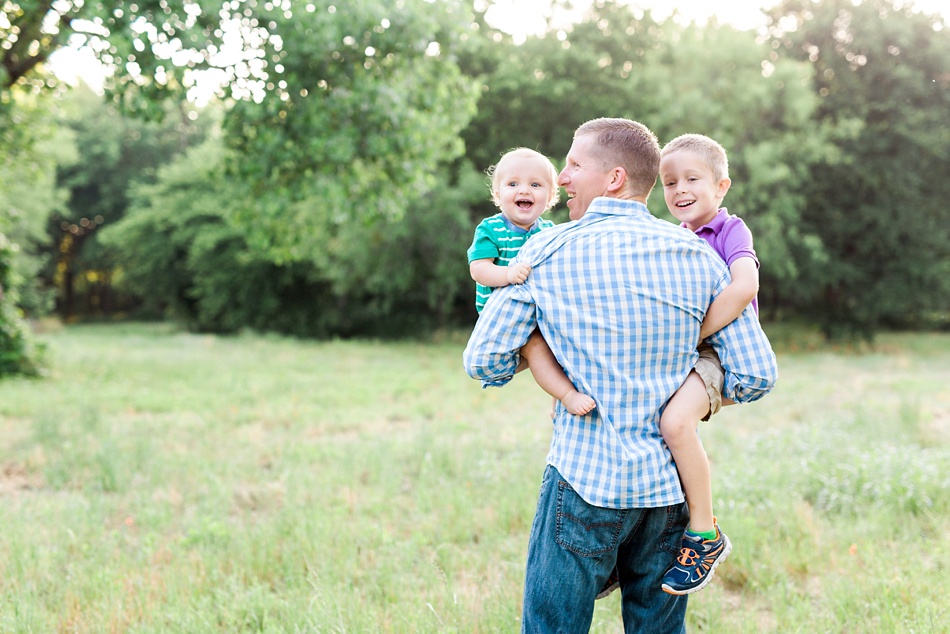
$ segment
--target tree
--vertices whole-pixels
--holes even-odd
[[[80,314],[95,314],[112,310],[113,295],[110,282],[114,264],[98,245],[97,235],[100,227],[120,220],[126,213],[131,188],[136,184],[154,182],[159,167],[200,139],[204,122],[211,119],[210,110],[202,119],[190,120],[189,114],[195,112],[182,104],[167,103],[169,112],[162,122],[145,121],[124,115],[85,86],[78,86],[61,99],[60,124],[72,133],[80,160],[58,167],[57,182],[70,194],[65,204],[49,216],[48,232],[53,254],[52,265],[45,273],[46,283],[57,288],[57,310],[62,318],[68,319]]]
[[[290,295],[278,297],[274,310],[259,311],[261,291],[272,281],[297,294],[313,282],[332,285],[331,297],[355,296],[328,272],[347,267],[355,251],[327,246],[347,243],[343,230],[394,221],[435,185],[442,166],[463,151],[457,133],[474,112],[474,88],[455,65],[453,47],[471,23],[471,9],[460,3],[432,3],[426,0],[351,3],[223,2],[220,11],[206,11],[193,2],[66,2],[53,5],[34,2],[7,5],[0,31],[6,52],[0,94],[47,91],[56,83],[42,75],[42,61],[66,41],[92,49],[113,70],[106,91],[119,111],[104,118],[98,110],[86,110],[71,122],[85,160],[59,174],[72,193],[69,212],[61,212],[49,225],[59,241],[59,276],[83,267],[99,279],[118,274],[135,286],[136,275],[159,268],[131,263],[114,272],[97,246],[101,223],[118,225],[113,242],[131,248],[153,243],[154,262],[170,252],[147,231],[166,237],[189,256],[187,262],[161,260],[182,274],[166,306],[194,318],[202,327],[228,329],[259,325],[253,311],[275,318],[265,326],[296,332],[305,320],[289,317]],[[136,168],[136,157],[149,156],[152,165],[170,155],[128,145],[128,134],[146,137],[149,130],[116,115],[127,112],[158,116],[169,109],[159,97],[182,97],[200,69],[219,68],[227,93],[222,157],[231,157],[229,163],[212,162],[220,171],[196,170],[220,197],[196,205],[178,195],[175,186],[187,191],[186,174],[166,175],[166,182],[138,198],[148,200],[128,223],[120,222],[132,176],[145,185],[149,173]],[[237,270],[261,282],[248,290],[245,309],[227,291],[237,287],[227,275]]]
[[[426,0],[405,0],[399,3],[376,1],[345,3],[318,0],[306,6],[264,8],[253,16],[276,35],[263,44],[264,56],[273,72],[268,84],[273,90],[266,98],[236,102],[225,118],[225,140],[235,159],[230,172],[251,187],[251,203],[236,210],[236,218],[249,242],[270,253],[275,262],[310,260],[326,268],[328,252],[325,241],[334,239],[338,226],[400,217],[420,193],[434,187],[438,166],[463,154],[459,133],[475,111],[475,83],[463,76],[454,60],[454,46],[471,22],[471,14],[459,3],[433,3]]]
[[[24,316],[27,310],[34,315],[42,314],[48,306],[48,297],[36,283],[37,273],[45,264],[42,248],[46,240],[45,223],[49,214],[62,207],[67,193],[56,186],[55,175],[57,164],[64,164],[76,159],[70,135],[52,125],[55,109],[49,98],[21,93],[17,95],[11,109],[15,122],[27,130],[19,135],[19,139],[29,138],[29,145],[19,149],[17,161],[0,160],[0,285],[0,376],[11,374],[37,374],[43,366],[42,348],[36,344]],[[0,129],[0,139],[8,141],[12,138]]]
[[[212,135],[206,142],[187,151],[159,169],[155,183],[140,183],[130,192],[131,204],[127,215],[99,231],[98,238],[116,263],[116,283],[120,289],[130,291],[139,297],[147,314],[175,318],[213,330],[228,330],[213,319],[201,320],[200,297],[196,290],[203,272],[195,268],[195,242],[210,245],[207,250],[219,250],[218,245],[234,245],[226,262],[221,263],[220,275],[233,275],[232,280],[248,280],[247,261],[257,259],[250,254],[239,233],[227,225],[227,209],[238,201],[242,195],[227,180],[223,172],[224,151],[219,135]],[[223,296],[231,298],[231,313],[239,314],[246,309],[247,294],[236,292],[235,283],[220,284],[216,290]],[[274,284],[261,284],[261,295]]]
[[[815,92],[820,102],[815,116],[817,129],[829,130],[835,150],[810,168],[806,203],[799,230],[818,238],[827,257],[826,266],[813,268],[801,282],[800,308],[806,316],[818,322],[829,335],[851,334],[870,338],[879,328],[925,326],[931,316],[950,309],[950,212],[944,202],[950,195],[950,180],[934,176],[950,172],[950,129],[946,124],[946,113],[950,111],[950,82],[945,63],[950,57],[950,32],[938,17],[915,12],[910,6],[888,0],[865,0],[859,4],[846,0],[785,0],[771,11],[769,34],[777,59],[809,60],[816,70]]]
[[[813,70],[807,62],[790,59],[765,61],[770,51],[750,33],[715,24],[703,26],[666,21],[658,24],[648,13],[638,14],[629,7],[599,1],[575,26],[517,45],[495,32],[473,43],[462,63],[467,72],[477,73],[483,87],[477,115],[463,133],[467,149],[466,156],[483,170],[513,145],[529,145],[559,160],[567,150],[575,126],[597,116],[624,116],[646,122],[665,143],[681,133],[694,132],[714,137],[727,147],[734,184],[725,204],[752,226],[762,264],[762,310],[774,317],[782,307],[791,305],[800,275],[821,265],[824,255],[816,234],[799,230],[811,166],[831,151],[824,130],[812,123],[818,100],[812,90]],[[658,191],[649,200],[653,214],[672,220]],[[476,211],[490,214],[490,205]]]
[[[641,73],[649,64],[649,54],[660,42],[661,28],[648,13],[639,18],[630,7],[615,3],[599,2],[594,4],[580,22],[568,28],[529,38],[522,44],[515,44],[509,36],[489,30],[470,42],[460,60],[464,72],[479,79],[481,95],[477,113],[463,133],[466,146],[466,158],[482,171],[490,166],[507,150],[519,145],[526,145],[560,161],[569,149],[573,130],[584,121],[601,116],[627,116],[650,124],[659,107],[648,85],[641,79]]]
[[[181,100],[198,79],[197,71],[218,70],[233,81],[237,90],[260,78],[261,67],[247,63],[256,57],[255,44],[267,31],[244,15],[245,7],[256,6],[258,0],[200,3],[190,0],[119,0],[97,1],[73,0],[15,0],[4,3],[0,23],[0,102],[4,101],[13,85],[27,86],[38,92],[57,88],[57,81],[42,70],[52,53],[66,46],[87,49],[108,68],[106,87],[110,99],[127,110],[153,116],[162,115],[162,102],[169,96]]]
[[[17,306],[17,281],[11,268],[18,247],[8,239],[4,233],[0,230],[0,377],[17,374],[31,376],[41,373],[44,361],[44,348],[36,342],[28,325],[24,320],[22,312]]]
[[[213,135],[203,144],[188,151],[160,169],[156,183],[135,186],[130,212],[125,218],[102,229],[98,236],[117,263],[117,285],[141,297],[147,312],[182,321],[202,331],[232,332],[245,328],[306,336],[396,335],[444,326],[472,311],[472,288],[462,254],[472,236],[467,209],[472,199],[483,200],[487,191],[483,178],[467,170],[459,185],[421,193],[418,201],[398,218],[381,218],[371,225],[354,222],[338,225],[325,215],[315,215],[327,261],[274,262],[266,251],[249,244],[230,211],[248,195],[248,187],[225,172],[228,155],[219,136]]]
[[[26,102],[60,90],[57,81],[43,69],[51,54],[67,44],[86,47],[113,71],[107,86],[111,99],[125,110],[152,116],[162,112],[162,95],[182,97],[195,80],[191,70],[219,66],[232,71],[247,59],[243,52],[252,48],[246,39],[256,33],[253,25],[240,23],[239,2],[227,4],[235,11],[204,12],[192,1],[163,0],[88,2],[81,0],[14,0],[3,3],[0,26],[0,174],[8,190],[0,194],[0,223],[19,223],[21,209],[42,209],[47,216],[58,204],[43,204],[46,192],[20,206],[2,198],[17,199],[25,181],[7,179],[10,173],[25,177],[43,154],[42,141],[49,127],[46,121],[32,117]],[[4,265],[13,275],[3,280],[6,290],[0,324],[4,339],[0,374],[37,368],[34,348],[28,343],[29,329],[22,317],[22,303],[40,305],[42,296],[28,292],[36,285],[23,284],[42,266],[30,243],[22,244],[1,225],[0,233],[9,244],[3,251]],[[220,23],[233,25],[229,32],[243,43],[229,62],[219,65],[217,55],[225,34]],[[60,191],[51,183],[47,191],[56,199]],[[18,270],[32,269],[31,276],[15,275]],[[45,224],[46,216],[39,218],[39,227]],[[252,80],[256,73],[244,74]]]
[[[826,128],[813,122],[819,99],[813,92],[814,70],[808,62],[787,58],[769,59],[770,48],[756,38],[755,34],[718,24],[673,26],[666,22],[658,45],[646,64],[638,72],[659,104],[652,125],[663,143],[683,133],[701,133],[720,141],[728,152],[732,186],[723,205],[742,217],[752,230],[761,267],[760,308],[764,317],[776,319],[793,312],[800,285],[807,272],[821,268],[826,257],[818,234],[813,227],[803,228],[800,220],[806,209],[811,168],[833,151]],[[671,219],[661,195],[654,195],[650,205],[656,215]]]

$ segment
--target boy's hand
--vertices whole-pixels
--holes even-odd
[[[532,267],[526,263],[513,263],[507,267],[507,277],[509,284],[522,284],[527,278]]]

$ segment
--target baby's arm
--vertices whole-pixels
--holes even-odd
[[[486,258],[474,260],[470,263],[470,274],[474,281],[487,287],[502,287],[511,284],[522,284],[527,278],[531,269],[530,265],[526,263],[513,263],[509,266],[500,266],[494,263],[493,259]]]
[[[752,257],[743,257],[735,260],[730,267],[732,281],[716,298],[709,307],[701,327],[700,340],[704,340],[708,337],[726,326],[738,317],[755,297],[759,288],[759,279],[757,262]]]

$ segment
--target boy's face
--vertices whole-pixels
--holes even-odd
[[[515,225],[524,229],[530,229],[541,215],[550,205],[555,184],[551,181],[550,168],[538,158],[530,157],[509,157],[502,166],[497,178],[497,188],[495,192],[495,199],[503,214]]]
[[[717,180],[705,162],[695,153],[685,150],[678,150],[666,155],[661,158],[659,171],[665,200],[671,214],[693,231],[707,224],[714,219],[731,182],[728,178]]]
[[[558,184],[565,188],[568,198],[567,205],[570,211],[570,220],[578,220],[583,216],[594,199],[607,194],[611,178],[609,171],[603,170],[602,161],[596,158],[593,152],[596,145],[596,137],[592,133],[576,136],[567,155],[565,167],[559,174]]]

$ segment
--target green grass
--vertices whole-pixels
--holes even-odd
[[[460,369],[464,337],[446,337],[433,343],[313,342],[263,336],[218,337],[183,333],[164,325],[98,325],[67,328],[45,334],[53,369],[48,379],[0,381],[0,632],[508,632],[518,630],[526,542],[549,438],[548,399],[526,374],[504,389],[483,390]],[[759,403],[727,409],[702,428],[713,467],[716,513],[736,547],[712,586],[690,599],[690,632],[950,632],[950,537],[950,335],[893,335],[862,351],[828,350],[779,335],[780,387]],[[620,632],[619,596],[597,602],[593,632]]]

